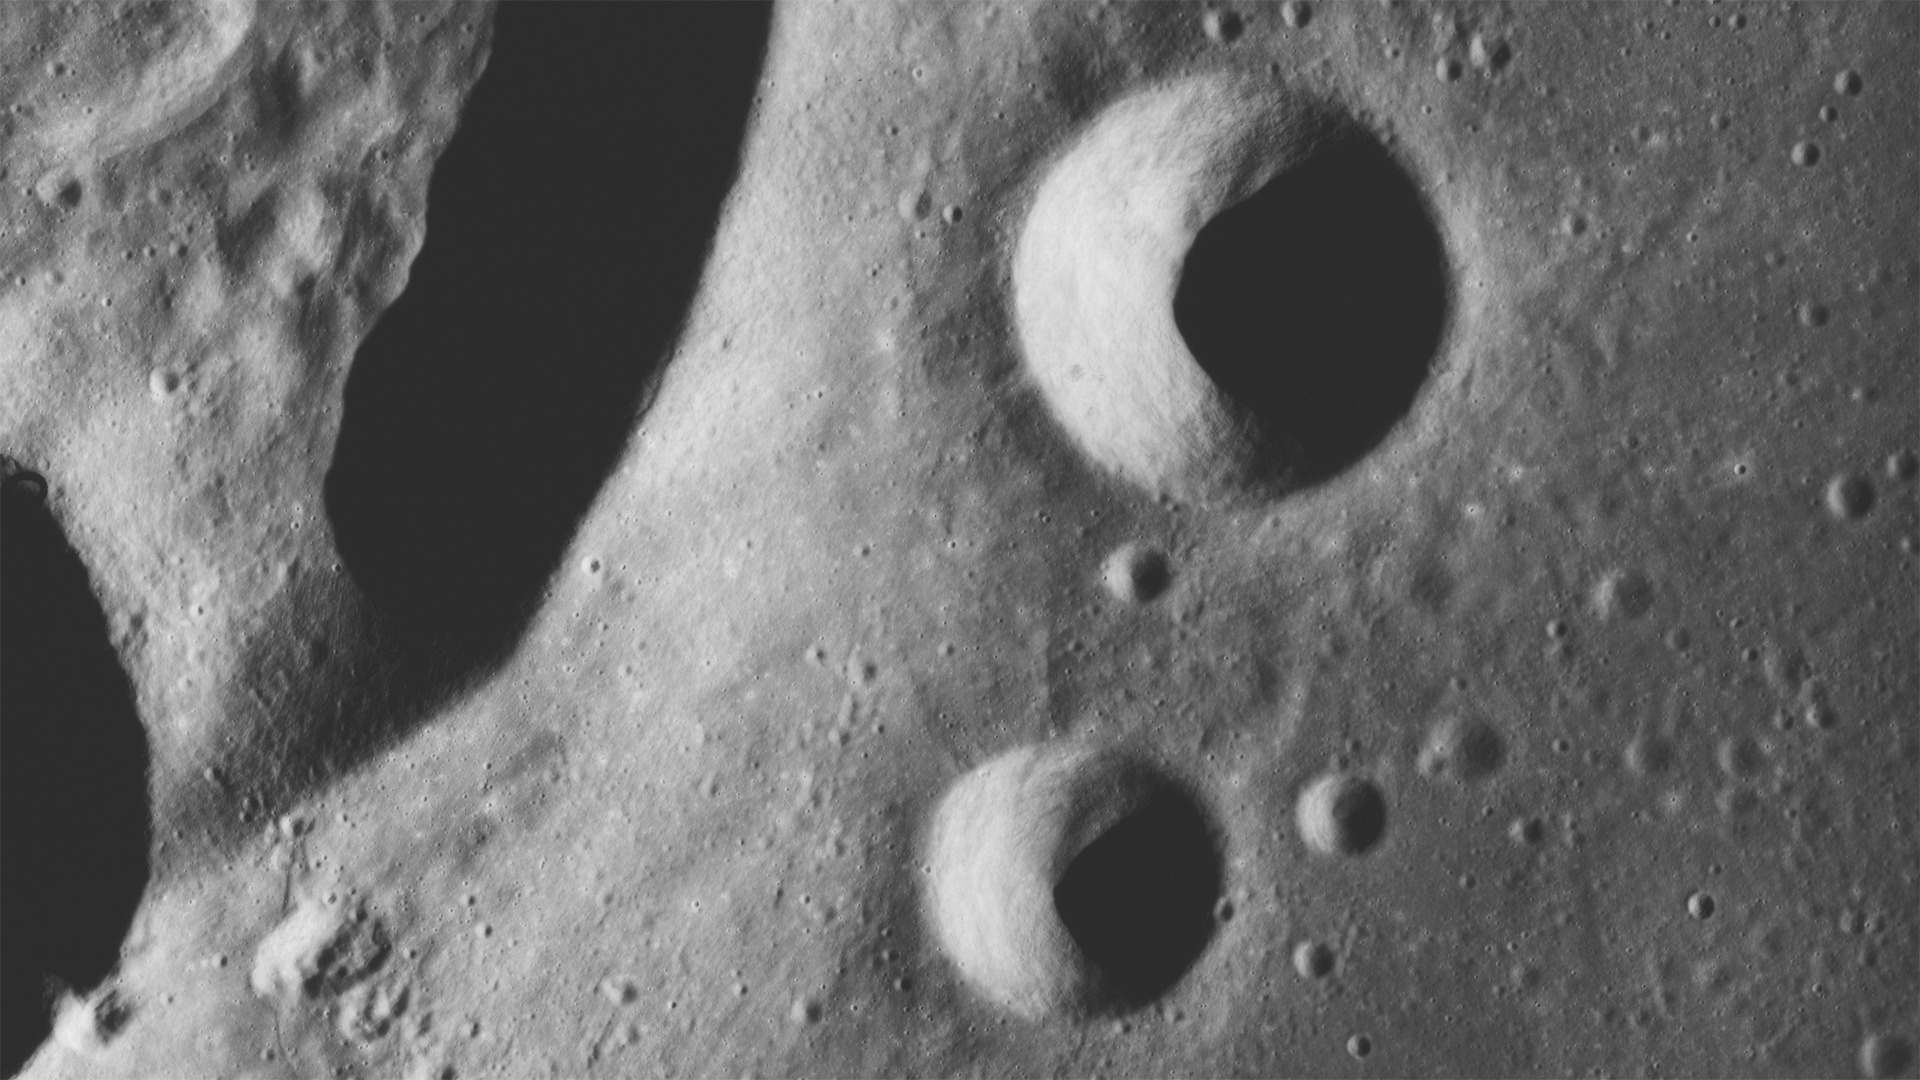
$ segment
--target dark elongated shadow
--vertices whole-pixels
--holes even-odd
[[[491,59],[430,185],[427,240],[405,290],[360,348],[346,387],[342,430],[326,484],[326,505],[344,562],[357,585],[405,633],[482,667],[516,641],[583,512],[614,464],[688,308],[737,161],[766,43],[769,11],[762,3],[539,4],[499,6]]]
[[[0,1074],[14,1075],[49,1034],[53,992],[64,985],[84,994],[114,967],[149,874],[148,750],[130,685],[110,641],[108,626],[85,569],[43,501],[44,484],[34,475],[16,472],[0,484],[0,890],[0,983]]]

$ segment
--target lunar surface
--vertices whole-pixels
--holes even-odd
[[[0,392],[5,1071],[28,1076],[1915,1076],[1920,1033],[1920,238],[1920,6],[1872,3],[1514,5],[1405,2],[665,5],[181,3],[0,6]]]

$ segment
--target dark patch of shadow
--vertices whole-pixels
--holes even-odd
[[[1143,602],[1150,602],[1164,593],[1171,583],[1171,569],[1164,554],[1158,551],[1145,551],[1130,569],[1135,593]]]
[[[0,490],[0,883],[0,1028],[0,1073],[14,1075],[49,1034],[53,995],[62,987],[89,992],[113,969],[147,880],[149,867],[148,748],[129,683],[111,643],[107,623],[83,565],[44,502],[44,480],[9,465]]]
[[[1357,855],[1371,850],[1384,834],[1387,814],[1384,798],[1377,787],[1369,781],[1358,780],[1342,784],[1335,792],[1328,812],[1333,824],[1336,847],[1343,853]]]
[[[1221,859],[1206,823],[1195,804],[1181,792],[1164,787],[1144,806],[1108,830],[1074,857],[1053,890],[1055,906],[1062,923],[1083,953],[1104,976],[1106,990],[1121,1008],[1148,1003],[1167,991],[1193,963],[1210,938],[1214,925],[1213,909],[1221,890]]]
[[[355,583],[407,633],[484,666],[504,655],[517,639],[583,513],[615,463],[688,309],[738,158],[768,35],[769,10],[764,4],[506,4],[497,8],[492,57],[431,180],[426,242],[404,291],[360,348],[346,386],[342,430],[324,491],[340,553]]]
[[[1363,131],[1348,127],[1328,138],[1303,161],[1204,226],[1187,257],[1174,303],[1175,323],[1197,361],[1251,420],[1261,437],[1270,472],[1288,486],[1321,482],[1351,465],[1376,445],[1410,409],[1440,345],[1450,301],[1445,250],[1419,191],[1383,147]]]

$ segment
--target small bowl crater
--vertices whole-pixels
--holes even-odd
[[[1319,777],[1304,789],[1296,806],[1296,824],[1302,839],[1310,850],[1322,855],[1358,856],[1371,850],[1383,835],[1386,823],[1386,805],[1380,790],[1370,780],[1352,775],[1335,773]]]
[[[1171,583],[1171,569],[1164,553],[1151,547],[1129,543],[1115,550],[1102,565],[1102,580],[1109,593],[1121,601],[1134,604],[1148,603],[1158,598]]]
[[[1407,174],[1373,134],[1329,105],[1268,82],[1216,75],[1187,78],[1131,96],[1109,107],[1042,180],[1016,246],[1012,270],[1015,318],[1028,371],[1061,426],[1091,461],[1151,491],[1193,494],[1228,488],[1283,491],[1329,478],[1366,455],[1410,411],[1439,350],[1451,302],[1446,252],[1426,202]]]
[[[1221,858],[1205,816],[1189,794],[1150,767],[1115,751],[1072,741],[1013,749],[971,771],[952,786],[936,810],[929,836],[928,911],[936,937],[966,982],[1001,1007],[1024,1018],[1123,1011],[1150,1002],[1170,989],[1203,951],[1217,924],[1213,914],[1222,892]]]

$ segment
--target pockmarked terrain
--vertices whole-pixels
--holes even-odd
[[[1920,514],[1918,8],[1888,4],[1477,5],[796,4],[726,26],[662,8],[203,5],[8,8],[0,420],[9,519],[96,604],[65,624],[116,654],[148,754],[149,871],[112,971],[69,975],[28,1075],[1576,1075],[1911,1075],[1920,1028],[1920,727]]]

